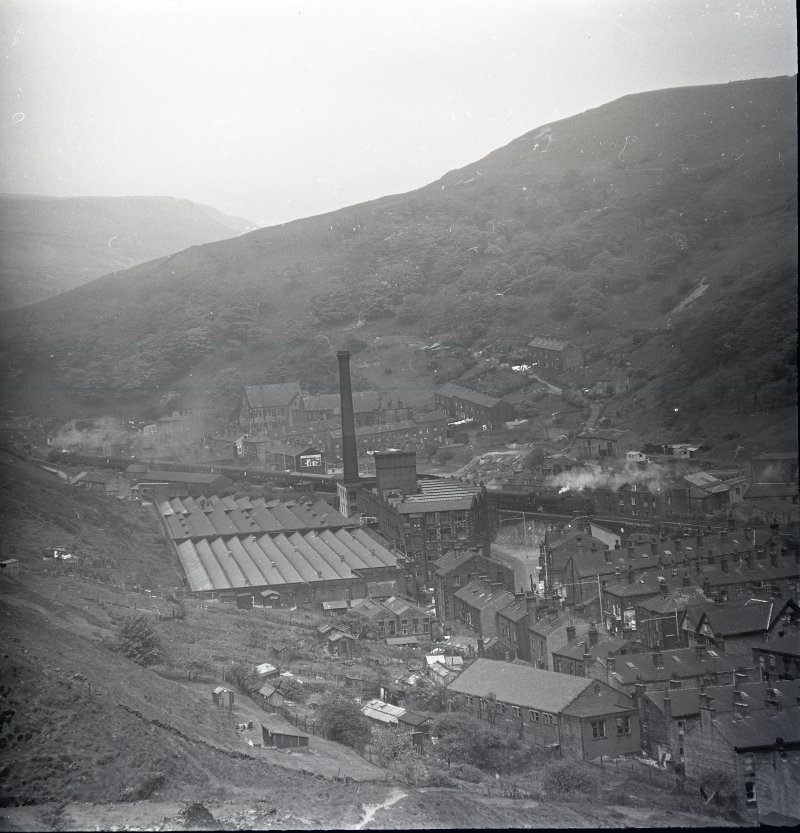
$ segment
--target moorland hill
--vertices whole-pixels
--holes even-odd
[[[93,413],[150,406],[165,389],[183,390],[188,397],[232,390],[243,382],[299,380],[312,390],[335,385],[335,359],[323,335],[335,342],[345,331],[367,344],[375,335],[410,334],[468,346],[501,340],[521,344],[532,333],[573,338],[596,360],[618,361],[629,369],[639,422],[650,430],[695,433],[705,424],[735,426],[737,414],[762,413],[783,424],[792,424],[796,398],[797,172],[796,79],[784,77],[643,93],[535,129],[481,159],[419,189],[186,250],[101,279],[3,318],[4,395],[20,409]]]
[[[123,271],[137,264],[196,245],[236,236],[256,227],[249,221],[223,214],[210,207],[186,200],[163,197],[98,197],[62,198],[16,195],[0,195],[0,309],[19,307],[59,294],[109,273]]]

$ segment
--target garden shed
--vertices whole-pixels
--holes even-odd
[[[309,746],[309,735],[295,728],[290,726],[272,729],[262,724],[262,738],[264,747],[272,748],[285,749],[285,748],[307,750]]]

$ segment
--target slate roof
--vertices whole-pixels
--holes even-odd
[[[790,498],[798,496],[798,489],[797,484],[785,483],[757,483],[750,486],[744,496],[745,500],[757,499],[782,498]]]
[[[751,711],[758,711],[767,708],[765,701],[769,691],[773,689],[779,692],[779,699],[787,706],[793,706],[797,704],[800,693],[800,680],[765,682],[763,683],[745,683],[735,687],[731,685],[706,686],[704,692],[712,698],[712,705],[718,714],[733,711],[734,699],[749,704]],[[700,689],[696,688],[670,690],[672,718],[677,718],[698,716],[700,711]],[[664,690],[646,692],[645,696],[663,713]]]
[[[231,538],[207,537],[195,541],[185,540],[177,545],[177,551],[192,591],[274,588],[283,585],[355,578],[360,570],[397,566],[396,556],[361,530],[326,529],[320,532],[265,534]]]
[[[225,535],[254,535],[295,531],[351,528],[356,526],[323,499],[265,503],[258,499],[252,502],[242,499],[210,497],[200,497],[196,499],[186,498],[162,502],[159,508],[170,535],[176,541],[192,538]]]
[[[699,630],[704,623],[708,623],[714,635],[731,636],[765,632],[770,630],[780,616],[782,616],[788,605],[795,612],[798,606],[790,600],[766,600],[753,598],[738,604],[734,602],[719,606],[709,605],[696,619],[695,630]]]
[[[762,652],[774,654],[779,654],[795,658],[800,660],[800,640],[795,632],[781,637],[770,638],[765,642],[753,648],[754,652]]]
[[[724,652],[719,652],[712,648],[704,648],[698,652],[694,647],[681,649],[661,649],[661,667],[656,667],[653,660],[653,653],[624,654],[616,657],[615,670],[611,673],[620,683],[632,685],[639,679],[644,683],[666,682],[672,678],[673,674],[679,679],[699,676],[708,672],[731,673],[737,666],[736,662],[726,656]]]
[[[603,631],[599,631],[597,645],[590,645],[586,636],[579,642],[564,645],[552,651],[552,654],[576,660],[583,660],[584,653],[589,653],[592,662],[599,657],[606,657],[612,654],[616,654],[628,644],[627,640],[610,635]],[[617,658],[617,664],[628,655],[627,654]]]
[[[763,710],[741,717],[734,712],[715,716],[714,722],[716,731],[725,738],[736,751],[777,748],[776,739],[781,738],[784,744],[795,744],[800,742],[800,707],[794,706],[776,714],[769,710]],[[699,725],[689,731],[697,731]]]
[[[341,411],[340,393],[332,393],[307,396],[304,400],[304,410],[309,411],[328,411],[333,410],[335,415],[339,415]],[[380,394],[376,391],[352,391],[353,413],[359,413],[372,412],[380,407]]]
[[[412,601],[399,596],[392,596],[382,602],[383,606],[396,616],[402,616],[410,613],[419,615],[424,617],[429,614]]]
[[[288,406],[292,399],[301,396],[300,386],[296,381],[291,383],[283,383],[248,386],[244,386],[244,394],[247,406],[251,408],[284,407]]]
[[[134,479],[136,483],[152,482],[192,483],[206,485],[216,484],[221,479],[226,479],[223,475],[197,472],[174,471],[158,470],[149,470],[139,474],[137,473]]]
[[[514,597],[508,604],[497,611],[498,615],[510,621],[517,623],[525,619],[528,614],[528,607],[525,600],[517,600]]]
[[[481,555],[475,549],[469,549],[464,551],[458,552],[450,550],[437,560],[435,573],[437,576],[444,577],[453,572],[454,572],[474,558]]]
[[[570,705],[580,694],[593,685],[593,680],[483,658],[479,658],[467,668],[448,686],[449,690],[476,697],[486,697],[493,692],[499,701],[527,708],[538,709],[552,713],[560,713]]]
[[[534,623],[529,626],[528,630],[542,637],[547,637],[559,629],[564,628],[571,623],[575,623],[576,631],[581,630],[583,625],[587,631],[589,627],[589,622],[568,613],[563,613],[557,616],[547,616]]]
[[[685,610],[688,606],[703,602],[709,601],[705,596],[700,587],[692,585],[688,587],[682,586],[670,591],[666,597],[660,595],[637,603],[643,610],[654,613],[664,613]]]
[[[418,487],[421,493],[404,496],[402,500],[394,504],[396,511],[400,514],[412,514],[439,511],[464,511],[470,509],[474,502],[476,494],[480,491],[478,487],[468,485],[458,481],[426,480],[418,480]]]
[[[501,399],[489,396],[466,388],[458,385],[448,383],[435,390],[435,394],[447,398],[456,398],[484,407],[491,408],[501,403]]]
[[[514,601],[514,595],[502,587],[486,587],[484,579],[478,578],[456,592],[452,595],[471,607],[481,611],[496,612]]]

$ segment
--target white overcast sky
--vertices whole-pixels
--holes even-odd
[[[796,5],[788,0],[236,0],[0,0],[1,96],[0,192],[63,196],[156,194],[192,199],[267,225],[418,188],[449,171],[478,159],[529,130],[634,92],[797,73]]]

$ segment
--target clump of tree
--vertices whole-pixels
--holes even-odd
[[[147,666],[157,664],[161,658],[162,649],[158,632],[152,621],[144,613],[124,620],[120,627],[117,637],[116,645],[120,653],[142,666]]]
[[[320,705],[319,720],[327,739],[335,741],[359,750],[363,749],[370,739],[371,731],[366,718],[361,712],[357,704],[341,696]]]

